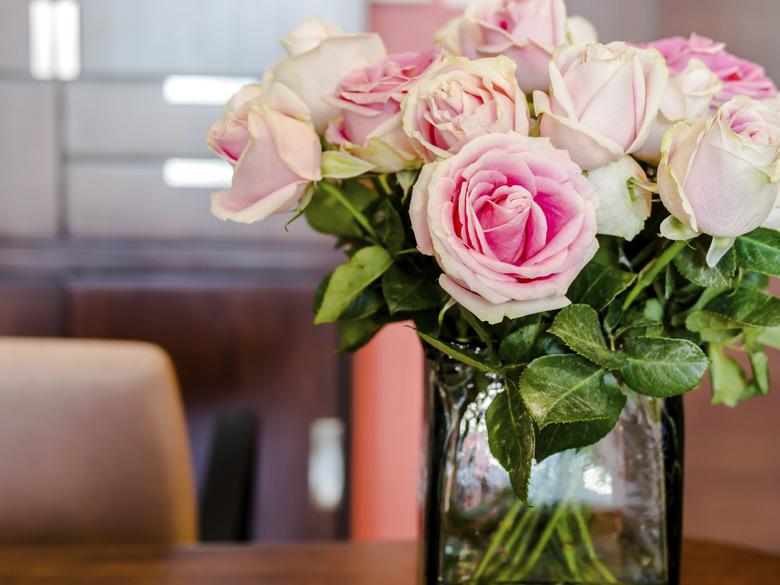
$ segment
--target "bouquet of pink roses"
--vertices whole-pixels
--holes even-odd
[[[648,397],[667,398],[693,390],[710,369],[716,403],[731,405],[769,391],[767,346],[780,347],[780,301],[768,292],[769,276],[780,276],[780,107],[774,86],[760,67],[729,54],[722,45],[700,36],[668,39],[642,46],[618,42],[598,44],[592,26],[582,19],[568,19],[562,0],[478,0],[438,35],[435,49],[387,56],[381,38],[372,34],[343,35],[336,27],[316,18],[301,25],[282,41],[290,55],[272,67],[260,85],[246,87],[229,102],[224,118],[209,131],[208,144],[235,167],[232,188],[213,194],[212,211],[218,218],[249,224],[281,212],[305,217],[313,229],[333,236],[348,259],[323,280],[314,300],[315,323],[336,323],[345,353],[362,347],[387,323],[412,320],[425,343],[462,364],[505,380],[505,389],[491,405],[486,422],[493,456],[506,468],[519,499],[526,500],[533,460],[596,443],[616,425],[629,390]],[[751,368],[746,372],[732,353],[746,353]]]

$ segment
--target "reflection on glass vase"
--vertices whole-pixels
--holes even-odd
[[[423,473],[424,560],[421,581],[424,585],[499,584],[530,585],[587,585],[615,583],[629,585],[678,585],[681,542],[683,418],[682,399],[653,400],[631,393],[617,427],[595,446],[554,455],[534,465],[528,506],[516,499],[507,474],[490,453],[485,414],[496,395],[505,389],[500,377],[480,372],[431,350],[428,356],[429,385],[425,419],[429,438]]]

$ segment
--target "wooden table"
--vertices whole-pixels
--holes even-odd
[[[349,544],[345,545],[305,545],[278,547],[199,547],[167,549],[142,548],[0,549],[0,585],[52,584],[61,585],[385,585],[415,585],[417,547],[412,544],[367,545]],[[780,558],[735,548],[690,541],[685,547],[684,585],[780,585]]]

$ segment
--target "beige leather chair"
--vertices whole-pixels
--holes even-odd
[[[0,543],[187,543],[196,539],[196,509],[193,476],[185,423],[174,370],[165,352],[149,343],[0,338]]]

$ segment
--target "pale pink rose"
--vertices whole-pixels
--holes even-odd
[[[339,110],[325,99],[333,95],[340,80],[355,69],[365,67],[383,59],[387,55],[381,36],[371,33],[340,36],[315,36],[308,39],[315,45],[309,50],[291,55],[277,63],[268,73],[271,79],[287,86],[300,97],[310,110],[312,120],[318,132],[324,133],[330,121],[339,116]]]
[[[425,161],[430,162],[440,158],[446,158],[456,153],[473,138],[495,132],[516,132],[527,135],[529,131],[529,113],[526,99],[515,78],[515,64],[509,58],[501,57],[472,61],[462,57],[447,57],[431,68],[426,75],[413,86],[402,105],[404,129]]]
[[[657,117],[644,144],[634,155],[638,159],[657,166],[661,158],[660,149],[663,135],[677,122],[710,116],[710,108],[714,99],[722,91],[723,83],[710,69],[697,59],[691,59],[684,70],[671,73]]]
[[[351,73],[341,80],[334,96],[327,101],[339,108],[342,116],[331,123],[326,134],[328,142],[355,156],[373,164],[377,171],[389,173],[419,166],[419,158],[410,139],[403,130],[402,123],[401,103],[418,79],[424,75],[437,58],[435,49],[420,53],[408,53],[392,55],[378,63]]]
[[[320,180],[321,148],[319,138],[310,119],[308,109],[299,97],[283,84],[270,83],[249,102],[240,106],[241,115],[237,120],[235,112],[227,112],[225,117],[213,127],[209,134],[208,143],[217,153],[231,161],[235,166],[231,188],[215,193],[212,197],[212,213],[221,219],[244,223],[255,223],[273,214],[289,211],[294,208],[311,183]],[[245,134],[238,131],[239,126]]]
[[[661,164],[658,170],[658,180],[661,199],[672,215],[695,232],[703,233],[723,239],[732,239],[750,232],[759,227],[770,215],[780,194],[780,115],[763,104],[741,95],[723,105],[712,118],[679,123],[663,137]]]
[[[665,58],[671,71],[680,72],[686,68],[691,59],[695,58],[702,62],[723,81],[723,88],[714,101],[714,108],[738,95],[745,95],[760,100],[769,99],[777,95],[777,89],[773,81],[767,77],[764,68],[759,65],[735,56],[725,50],[725,44],[716,42],[706,37],[693,34],[690,38],[676,37],[659,40],[646,45],[659,51]]]
[[[206,138],[207,143],[214,152],[234,166],[244,151],[249,141],[248,118],[252,101],[265,92],[264,86],[254,84],[245,86],[230,99],[226,105],[224,117],[211,127]]]
[[[516,75],[523,91],[546,90],[549,85],[548,65],[555,48],[567,42],[567,25],[566,8],[563,0],[476,0],[467,9],[464,15],[450,22],[437,36],[438,41],[444,49],[453,54],[465,56],[471,59],[504,55],[514,60],[517,65]]]
[[[305,21],[290,31],[282,40],[282,44],[289,55],[294,56],[313,50],[327,38],[344,36],[342,29],[337,25],[329,22],[319,17],[314,17]]]
[[[559,49],[550,65],[551,86],[550,95],[535,91],[534,100],[536,113],[541,116],[540,131],[542,136],[549,137],[555,146],[569,151],[573,160],[586,170],[599,168],[639,150],[647,139],[659,110],[668,80],[668,70],[663,59],[657,51],[636,48],[623,43],[612,43],[608,45],[593,44]]]
[[[482,320],[491,323],[561,308],[569,304],[566,294],[572,282],[598,250],[596,215],[598,194],[566,152],[553,147],[548,140],[511,133],[488,134],[472,141],[453,157],[425,166],[413,191],[410,214],[419,250],[426,255],[434,255],[443,272],[439,283],[455,300]]]

